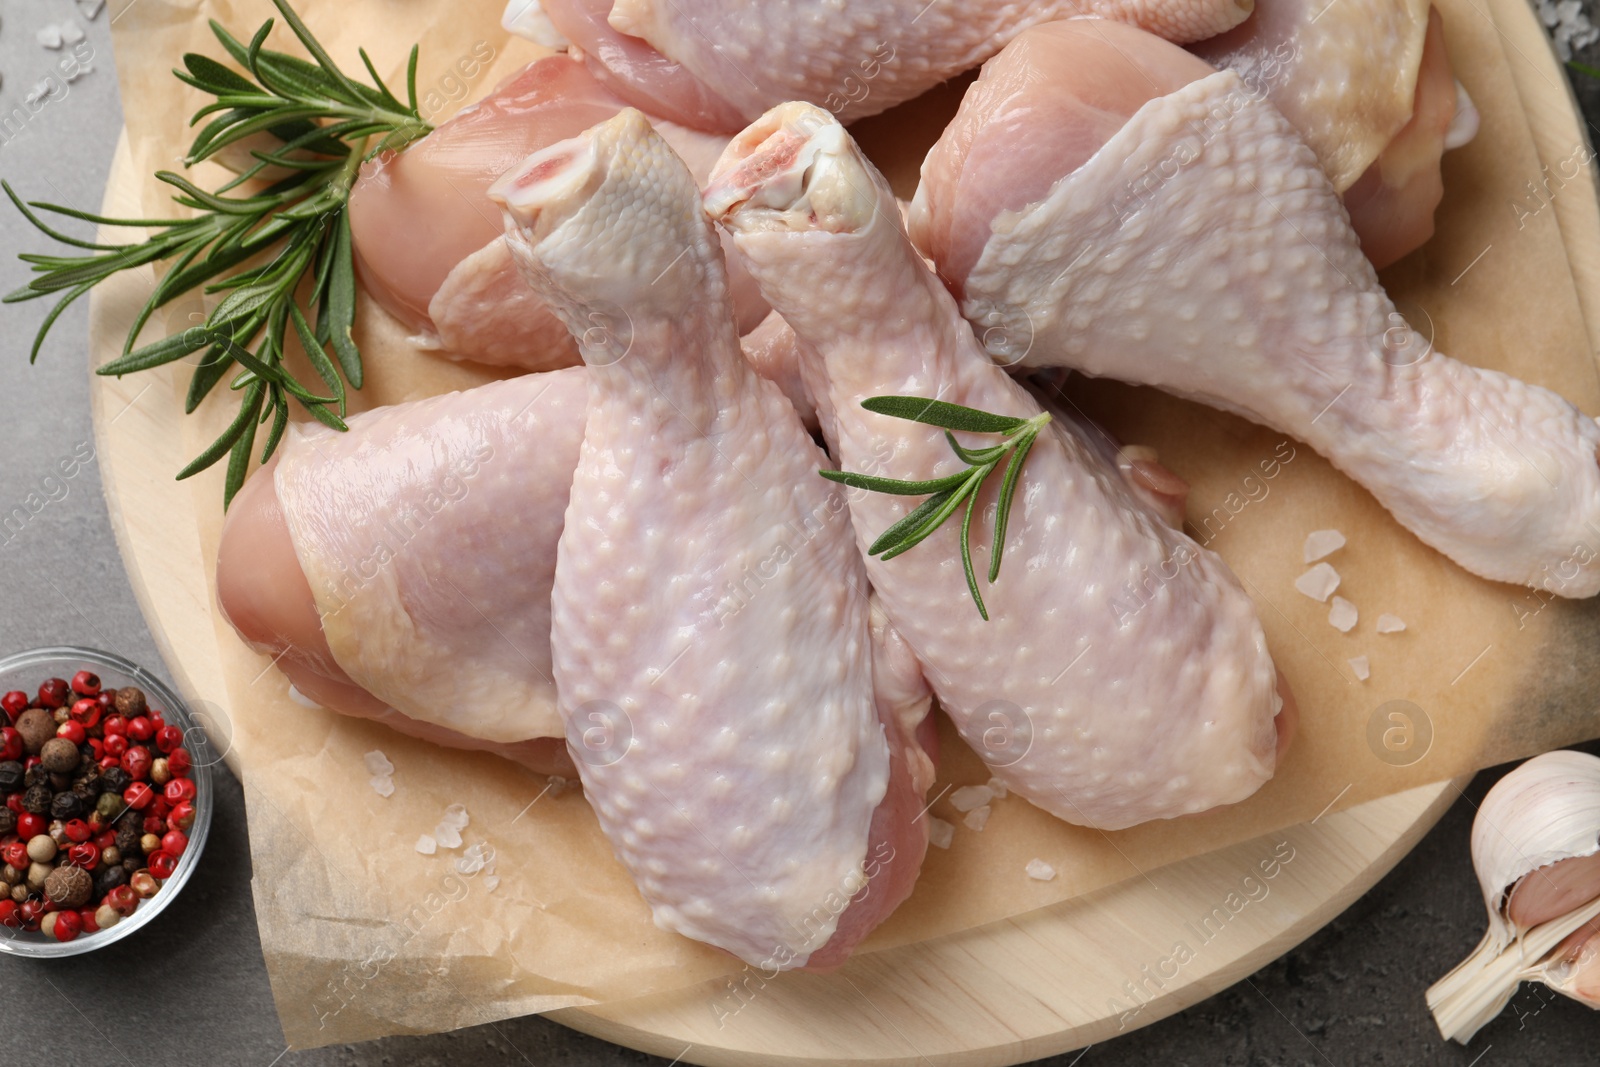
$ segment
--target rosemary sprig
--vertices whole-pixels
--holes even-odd
[[[361,163],[383,152],[398,150],[432,131],[418,113],[415,83],[418,49],[409,54],[405,103],[389,91],[364,50],[359,52],[372,84],[357,82],[342,72],[285,0],[272,0],[313,61],[264,48],[274,20],[268,19],[246,45],[213,20],[213,34],[244,74],[202,54],[186,54],[176,78],[214,98],[191,118],[191,127],[206,119],[183,160],[188,167],[210,158],[232,145],[248,148],[255,163],[210,193],[173,172],[161,171],[155,177],[177,190],[173,201],[196,214],[180,220],[110,218],[38,200],[24,203],[6,182],[0,187],[29,221],[50,238],[90,254],[72,256],[21,254],[37,276],[2,299],[10,304],[59,294],[36,336],[29,359],[35,361],[46,336],[65,308],[97,284],[124,270],[172,261],[128,331],[121,355],[96,371],[114,377],[160,366],[199,353],[185,403],[190,414],[231,370],[230,389],[241,394],[239,413],[225,431],[176,476],[185,479],[228,455],[224,508],[244,482],[259,426],[271,421],[258,461],[268,461],[287,426],[291,399],[328,426],[345,430],[346,387],[362,387],[362,360],[351,333],[355,310],[354,260],[346,206]],[[202,325],[135,349],[137,337],[157,308],[198,287],[206,294],[226,293]],[[155,234],[139,244],[99,244],[52,229],[35,210],[99,225],[152,229]],[[327,395],[307,389],[283,365],[290,330],[305,351]],[[266,134],[271,148],[253,147]]]
[[[942,428],[952,450],[967,466],[965,470],[941,478],[918,481],[905,481],[858,473],[828,470],[818,472],[825,478],[853,487],[894,495],[928,495],[928,499],[882,533],[869,548],[869,554],[888,560],[917,546],[965,503],[960,536],[960,546],[968,588],[983,620],[990,619],[975,575],[970,548],[970,535],[978,492],[988,477],[1006,460],[998,498],[988,583],[995,582],[1000,568],[1008,518],[1023,465],[1039,433],[1052,417],[1046,412],[1027,419],[999,415],[927,398],[894,395],[873,397],[862,401],[862,407],[873,412]],[[951,431],[1005,435],[999,445],[973,450],[961,446]]]

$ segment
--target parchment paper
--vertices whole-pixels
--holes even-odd
[[[1274,654],[1301,702],[1300,733],[1277,778],[1250,800],[1225,811],[1108,834],[1066,826],[1014,797],[998,801],[985,831],[971,832],[943,798],[931,812],[958,825],[951,850],[932,849],[916,894],[862,951],[960,930],[1025,912],[1183,858],[1396,791],[1600,734],[1593,670],[1600,645],[1600,602],[1564,602],[1470,577],[1401,530],[1368,496],[1301,444],[1208,409],[1112,383],[1078,383],[1079,401],[1126,441],[1150,444],[1191,484],[1190,530],[1229,560],[1257,601]],[[656,929],[575,789],[561,790],[498,758],[437,749],[368,723],[297,705],[269,661],[245,648],[217,614],[218,651],[231,685],[219,718],[247,791],[258,922],[284,1032],[295,1048],[450,1028],[557,1007],[647,995],[739,969],[731,958]],[[1557,389],[1592,414],[1600,410],[1600,383],[1554,214],[1529,189],[1549,190],[1493,22],[1466,0],[1441,0],[1452,57],[1484,120],[1476,142],[1448,157],[1438,237],[1385,276],[1402,310],[1447,353]],[[358,44],[398,86],[408,45],[422,41],[419,90],[430,117],[441,119],[537,54],[498,30],[499,0],[427,5],[419,0],[302,0],[302,15],[340,61],[359,71]],[[198,98],[167,73],[185,50],[220,55],[203,21],[213,16],[245,39],[271,11],[265,0],[134,0],[114,22],[118,67],[136,175],[176,166]],[[378,307],[364,300],[357,324],[369,380],[352,405],[357,409],[478,385],[495,373],[419,354]],[[960,97],[949,86],[856,130],[906,196],[922,154]],[[1341,528],[1350,544],[1330,559],[1362,617],[1348,635],[1329,626],[1326,607],[1294,591],[1306,533]],[[463,848],[423,857],[412,846],[456,802],[472,814]],[[219,468],[193,481],[208,574],[221,528]],[[988,779],[983,767],[947,729],[938,791]],[[225,404],[210,401],[178,430],[192,455],[232,417]],[[383,799],[368,784],[362,754],[380,748],[395,765],[395,794]],[[191,301],[156,317],[146,339],[189,325],[202,308]],[[171,213],[164,186],[145,180],[144,213]],[[1037,856],[1061,872],[1051,883],[1026,879],[1022,867]],[[483,41],[496,51],[486,70],[455,66]],[[1405,619],[1405,632],[1378,636],[1373,623],[1385,611]],[[1564,175],[1588,168],[1587,145],[1573,144]],[[1368,655],[1372,678],[1358,681],[1347,659]],[[167,386],[182,391],[189,373],[178,368]]]

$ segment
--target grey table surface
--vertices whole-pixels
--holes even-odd
[[[1466,1048],[1441,1042],[1423,1006],[1422,991],[1477,943],[1485,922],[1467,854],[1473,806],[1502,769],[1484,772],[1412,854],[1345,913],[1279,960],[1198,1006],[1107,1043],[1039,1063],[1096,1067],[1123,1064],[1572,1064],[1596,1062],[1600,1017],[1572,1002],[1528,993]],[[408,1037],[306,1051],[287,1051],[279,1028],[255,927],[243,799],[237,784],[225,774],[205,861],[184,893],[146,932],[103,951],[63,962],[1,959],[0,1062],[41,1060],[67,1065],[147,1062],[292,1067],[454,1063],[554,1065],[666,1064],[532,1016],[431,1037]],[[46,482],[54,462],[92,438],[87,394],[86,305],[63,316],[36,366],[27,365],[28,344],[46,309],[37,302],[0,310],[0,514],[38,494],[50,502],[15,535],[0,534],[0,654],[50,643],[98,646],[159,668],[159,656],[125,578],[93,463],[69,480]],[[62,56],[35,41],[38,29],[73,18],[87,30],[92,68],[21,125],[0,132],[0,175],[28,196],[96,210],[121,120],[108,25],[121,0],[90,22],[67,0],[0,0],[0,118],[10,114]],[[8,205],[0,209],[0,288],[9,290],[26,277],[12,255],[44,245]],[[1590,121],[1600,115],[1600,86],[1578,85]]]

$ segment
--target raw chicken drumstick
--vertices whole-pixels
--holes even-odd
[[[589,803],[660,926],[725,949],[753,965],[778,968],[834,966],[908,895],[926,849],[927,821],[919,818],[932,767],[915,734],[927,704],[908,710],[904,694],[920,691],[912,657],[899,658],[908,675],[889,685],[876,680],[866,574],[853,542],[842,493],[814,473],[825,460],[786,398],[741,358],[720,247],[689,171],[638,111],[628,110],[582,135],[538,152],[494,186],[506,206],[510,246],[536,290],[576,336],[591,375],[588,417],[556,562],[551,641],[560,708]]]
[[[1444,193],[1440,165],[1443,152],[1469,142],[1477,131],[1478,115],[1463,87],[1453,76],[1438,9],[1425,0],[1268,0],[1235,30],[1192,46],[1192,52],[1220,68],[1235,69],[1251,90],[1266,96],[1304,137],[1343,200],[1367,257],[1380,269],[1421,246],[1433,235],[1433,215]]]
[[[731,133],[779,102],[802,99],[825,107],[847,122],[881,112],[983,62],[1028,25],[1080,15],[1096,15],[1128,22],[1178,42],[1198,41],[1230,29],[1248,16],[1254,0],[1046,0],[1027,4],[1009,0],[764,0],[509,0],[503,21],[506,28],[549,43],[562,37],[576,47],[599,79],[634,106],[693,128]],[[525,29],[533,21],[560,36],[551,38]]]
[[[1068,822],[1110,829],[1204,810],[1245,799],[1273,774],[1276,757],[1277,676],[1253,605],[1224,563],[1167,523],[1077,425],[1056,420],[1039,435],[1022,471],[998,580],[982,588],[992,621],[982,622],[965,586],[956,520],[891,561],[869,557],[866,570],[890,620],[922,663],[933,690],[965,739],[1012,789]],[[803,342],[802,370],[819,402],[825,435],[842,468],[913,481],[946,476],[961,468],[938,429],[867,412],[860,401],[876,395],[921,395],[1021,419],[1039,415],[1039,402],[986,357],[952,299],[908,242],[887,186],[831,115],[808,104],[779,106],[731,142],[706,191],[707,209],[729,229],[765,295]],[[852,490],[848,497],[858,542],[864,546],[919,504],[918,499]],[[991,550],[987,528],[973,538],[979,574]],[[993,507],[994,478],[977,506]]]
[[[1064,22],[1028,31],[986,67],[925,164],[912,215],[912,234],[951,287],[997,362],[1019,367],[1061,366],[1169,390],[1295,435],[1368,490],[1419,538],[1477,575],[1583,598],[1600,591],[1600,568],[1572,565],[1600,533],[1600,426],[1552,391],[1447,358],[1407,326],[1383,290],[1315,156],[1280,114],[1230,72],[1215,72],[1182,50],[1127,26]],[[1093,76],[1121,70],[1117,83]]]
[[[620,111],[626,104],[594,79],[582,62],[554,55],[529,65],[403,152],[365,163],[349,200],[352,236],[362,283],[380,304],[444,357],[543,371],[581,363],[568,331],[539,302],[515,270],[503,239],[499,208],[486,197],[488,186],[533,151],[578,133]],[[707,173],[727,138],[662,124],[664,133],[699,176]],[[767,311],[750,279],[735,268],[735,298],[742,329],[752,329]]]
[[[352,416],[345,434],[311,423],[291,427],[276,460],[249,480],[232,505],[219,549],[217,584],[221,608],[247,643],[271,656],[300,692],[336,710],[378,719],[406,733],[455,747],[486,748],[549,773],[573,773],[564,749],[550,658],[550,595],[557,543],[580,442],[588,391],[586,371],[575,368],[519,378]]]

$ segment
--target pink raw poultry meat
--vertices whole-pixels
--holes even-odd
[[[1111,829],[1242,801],[1273,774],[1278,748],[1279,683],[1254,607],[1226,565],[1169,524],[1078,425],[1057,420],[1041,433],[1027,458],[1006,536],[1004,564],[995,583],[982,586],[992,621],[981,621],[964,584],[957,519],[895,559],[869,558],[867,572],[890,620],[922,663],[939,701],[969,743],[1017,793],[1069,822]],[[1022,419],[1039,414],[1038,401],[988,359],[950,297],[907,240],[888,189],[832,116],[807,104],[781,106],[732,141],[706,192],[707,207],[729,229],[768,298],[802,342],[802,370],[821,405],[823,430],[843,468],[915,481],[947,476],[961,467],[937,429],[864,411],[861,400],[884,394],[926,396]],[[864,546],[914,508],[916,498],[853,490],[848,497],[858,542]],[[992,548],[987,527],[973,534],[974,566],[983,574]],[[1143,583],[1153,586],[1142,606],[1123,598]],[[979,508],[994,507],[995,478],[984,489]]]
[[[660,926],[726,949],[755,966],[780,968],[835,965],[908,894],[926,848],[927,822],[919,817],[932,766],[915,735],[926,708],[913,660],[900,657],[908,676],[888,686],[875,659],[865,572],[852,540],[842,492],[815,474],[825,460],[786,399],[741,359],[718,238],[703,215],[694,178],[639,112],[629,110],[580,137],[539,152],[495,188],[520,231],[508,235],[535,288],[577,336],[591,375],[588,420],[557,557],[552,619],[553,658],[561,708],[589,802]],[[597,312],[619,325],[603,334],[589,328]]]
[[[1600,531],[1600,430],[1594,420],[1546,389],[1447,358],[1407,326],[1384,291],[1316,157],[1279,112],[1231,71],[1215,72],[1187,53],[1137,30],[1109,23],[1068,22],[1030,30],[987,66],[924,167],[911,228],[1000,363],[1022,366],[1062,366],[1168,390],[1294,434],[1367,489],[1419,538],[1482,577],[1537,586],[1567,597],[1600,592],[1600,567],[1574,567],[1574,554]],[[1121,95],[1109,106],[1106,83],[1082,74],[1119,66],[1126,71]],[[1000,169],[989,164],[1022,152],[1024,163]],[[1054,158],[1034,142],[1068,145]]]

